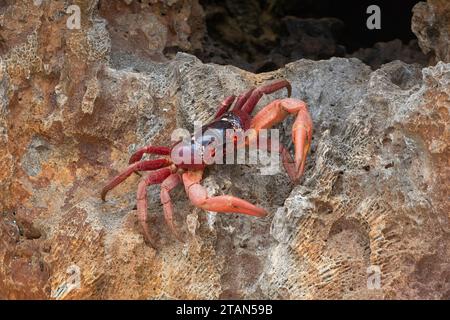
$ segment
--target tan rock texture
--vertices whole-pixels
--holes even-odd
[[[419,2],[413,9],[412,30],[418,38],[420,47],[425,54],[430,54],[434,61],[434,63],[438,61],[450,62],[450,48],[448,44],[450,37],[450,2],[446,0],[429,0],[426,2]]]
[[[81,30],[66,28],[68,1],[43,1],[39,6],[26,1],[1,1],[0,132],[0,299],[69,299],[262,298],[283,299],[407,299],[411,298],[450,299],[449,133],[450,65],[442,62],[424,69],[397,61],[384,65],[376,71],[356,59],[333,58],[321,61],[299,60],[273,72],[256,75],[230,66],[204,64],[192,55],[180,53],[168,61],[163,49],[175,46],[192,46],[203,31],[197,23],[202,14],[196,1],[150,1],[144,8],[133,1],[74,1],[81,9]],[[311,154],[301,185],[292,186],[283,170],[274,175],[262,175],[258,165],[211,166],[203,183],[211,194],[233,194],[264,207],[271,213],[263,219],[237,215],[208,213],[194,208],[185,198],[183,187],[173,193],[176,223],[185,242],[178,242],[170,233],[163,219],[158,186],[149,187],[149,225],[157,246],[156,250],[144,244],[135,209],[135,192],[139,178],[136,174],[111,192],[104,204],[98,197],[104,182],[125,167],[132,151],[145,144],[168,145],[174,128],[192,129],[195,120],[208,121],[224,97],[278,78],[286,78],[293,84],[293,95],[308,102],[315,127]],[[166,35],[166,44],[153,43],[155,29],[147,24],[155,22]],[[290,146],[290,120],[279,126],[285,143]],[[257,108],[286,94],[281,92],[263,98]],[[177,22],[182,11],[187,23],[178,28],[162,26]],[[127,29],[132,40],[124,41]]]

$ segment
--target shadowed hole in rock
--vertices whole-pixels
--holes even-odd
[[[332,196],[336,196],[342,193],[344,189],[343,175],[344,173],[343,171],[339,171],[333,184],[331,194]]]
[[[328,214],[334,213],[333,212],[333,207],[330,203],[318,200],[316,203],[317,211],[321,213]]]
[[[392,139],[388,137],[384,137],[386,138],[383,138],[382,143],[384,145],[388,145],[388,144],[392,143]]]
[[[363,251],[362,253],[365,260],[368,261],[370,254],[370,244],[368,232],[367,227],[355,218],[346,218],[342,217],[334,222],[330,229],[328,237],[329,243],[334,241],[332,239],[341,234],[348,233],[346,237],[354,238],[354,240],[360,247]]]
[[[389,74],[391,82],[399,87],[404,90],[407,90],[420,83],[421,75],[421,68],[412,68],[406,65],[397,65],[397,67]]]
[[[392,162],[389,163],[384,166],[386,170],[387,169],[394,167],[394,163]]]

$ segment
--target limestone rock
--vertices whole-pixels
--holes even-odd
[[[425,67],[428,63],[429,57],[421,52],[417,40],[411,40],[407,45],[403,44],[400,40],[396,39],[388,42],[378,42],[371,48],[362,48],[351,54],[345,55],[348,57],[352,57],[357,58],[369,65],[374,69],[378,68],[382,65],[390,62],[394,60],[400,60],[410,64],[417,63]]]
[[[129,1],[99,1],[99,15],[108,20],[108,29],[112,43],[112,59],[114,64],[139,70],[145,67],[145,60],[150,59],[157,61],[165,61],[172,52],[177,50],[190,51],[200,50],[202,46],[202,40],[205,32],[204,15],[202,8],[197,0],[158,0],[142,1],[133,0]]]
[[[335,58],[322,61],[299,60],[273,72],[256,75],[234,67],[205,64],[190,54],[179,53],[170,61],[155,61],[139,55],[124,56],[116,46],[109,16],[96,1],[76,1],[82,10],[81,30],[67,30],[66,25],[65,2],[43,2],[43,7],[31,8],[31,1],[18,1],[1,7],[1,22],[9,27],[0,30],[0,36],[5,40],[0,67],[0,261],[0,298],[68,299],[81,298],[124,298],[128,299],[197,298],[426,298],[449,299],[450,233],[448,191],[450,64],[442,63],[424,69],[397,61],[385,65],[375,71],[357,59]],[[211,167],[204,182],[211,194],[234,194],[266,208],[270,214],[261,219],[237,215],[208,213],[194,208],[186,199],[183,187],[173,191],[176,224],[185,242],[180,243],[172,236],[164,222],[158,186],[148,188],[149,225],[158,250],[145,246],[135,212],[135,194],[139,176],[132,176],[110,193],[104,204],[99,198],[99,191],[106,181],[126,166],[130,152],[146,144],[169,145],[173,129],[180,128],[192,129],[195,121],[208,121],[224,97],[277,78],[286,78],[293,84],[293,96],[307,101],[315,125],[312,149],[302,183],[293,187],[282,169],[275,175],[262,175],[260,165],[232,165]],[[278,126],[286,144],[290,145],[290,120]],[[285,97],[285,91],[262,98],[258,109],[273,99]]]

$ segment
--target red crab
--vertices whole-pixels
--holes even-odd
[[[205,145],[209,143],[210,136],[194,135],[191,140],[192,144],[187,146],[177,142],[172,147],[158,146],[147,146],[138,150],[131,156],[128,168],[108,182],[101,192],[101,197],[104,202],[106,194],[134,172],[156,170],[149,173],[140,180],[137,191],[137,204],[138,218],[143,228],[145,240],[153,247],[147,223],[147,186],[154,184],[161,184],[160,198],[162,203],[166,222],[174,235],[180,239],[173,222],[173,209],[169,192],[182,182],[189,199],[195,206],[209,211],[238,213],[261,217],[267,214],[265,210],[237,197],[226,195],[209,197],[205,188],[200,184],[204,170],[208,164],[203,161],[199,163],[174,163],[172,155],[194,150],[193,151],[203,155]],[[256,88],[252,88],[238,97],[235,104],[231,107],[236,97],[232,96],[226,98],[221,104],[212,122],[202,127],[202,131],[211,128],[221,130],[224,134],[227,129],[240,130],[254,129],[253,138],[257,138],[258,132],[262,129],[268,129],[284,120],[290,114],[297,116],[292,128],[292,132],[295,154],[294,161],[284,146],[280,145],[279,151],[284,166],[291,180],[295,182],[300,178],[304,170],[306,157],[310,147],[312,136],[312,121],[305,102],[297,99],[289,98],[274,100],[252,117],[251,113],[262,96],[286,88],[290,98],[291,92],[291,84],[285,80],[278,80],[269,84]],[[155,160],[140,160],[144,154],[153,154],[166,156]],[[247,145],[251,137],[246,140]]]

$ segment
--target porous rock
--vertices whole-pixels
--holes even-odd
[[[425,2],[420,2],[413,7],[412,30],[418,38],[420,47],[425,54],[430,54],[434,63],[439,61],[450,62],[450,51],[448,43],[450,36],[450,2],[446,0],[428,0]]]
[[[2,23],[17,29],[12,37],[9,28],[0,32],[7,41],[0,68],[0,211],[2,215],[0,223],[0,297],[45,299],[108,298],[143,299],[190,298],[428,298],[449,299],[450,233],[448,194],[450,64],[442,63],[424,69],[397,61],[385,65],[375,71],[357,59],[334,58],[322,61],[299,60],[273,72],[256,75],[234,67],[205,64],[193,56],[180,53],[171,61],[157,62],[133,55],[127,60],[113,60],[117,51],[107,18],[101,18],[93,1],[79,1],[83,21],[81,30],[69,31],[65,28],[64,2],[43,2],[45,7],[31,8],[31,1],[18,1],[1,7]],[[156,245],[155,250],[144,243],[135,208],[135,194],[139,176],[133,175],[109,194],[105,203],[99,199],[99,191],[106,181],[126,166],[130,153],[144,144],[169,145],[173,129],[180,128],[192,129],[195,121],[208,121],[223,98],[278,78],[286,78],[293,84],[293,96],[307,101],[314,123],[313,144],[303,179],[298,186],[291,185],[283,169],[274,175],[262,175],[259,165],[218,165],[207,170],[205,184],[211,194],[234,194],[266,208],[270,214],[265,219],[229,214],[215,214],[196,209],[187,201],[182,187],[173,191],[175,221],[184,242],[177,242],[164,223],[157,185],[148,188],[149,226]],[[291,119],[278,126],[285,142],[289,146]],[[257,110],[272,100],[287,95],[281,91],[260,100]],[[27,11],[30,18],[24,22],[16,14]]]

